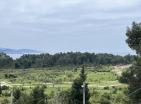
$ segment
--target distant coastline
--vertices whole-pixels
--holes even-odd
[[[20,58],[20,57],[24,55],[28,55],[29,53],[22,54],[18,53],[20,54],[6,54],[8,55],[14,59]],[[33,54],[34,55],[35,54],[36,55],[41,53],[30,53],[30,55]]]
[[[0,48],[0,53],[4,53],[8,55],[14,59],[15,59],[19,58],[25,54],[40,54],[40,52],[36,50],[28,49],[16,49],[4,48]]]

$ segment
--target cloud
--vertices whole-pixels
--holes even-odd
[[[127,17],[128,14],[132,12],[126,13],[125,14],[124,10],[127,8],[132,8],[137,5],[138,5],[140,1],[138,0],[11,0],[5,0],[7,1],[2,0],[1,2],[0,0],[0,5],[2,5],[0,9],[1,13],[1,17],[0,17],[3,22],[4,19],[4,21],[8,20],[9,22],[6,23],[16,23],[20,22],[24,23],[40,23],[38,22],[44,23],[48,23],[48,21],[50,25],[51,21],[53,23],[65,23],[70,21],[71,22],[84,18],[89,19],[89,18],[100,19],[108,18],[111,19],[123,17]],[[120,10],[122,10],[124,12],[120,13],[118,13],[117,9]],[[115,13],[112,12],[116,11],[115,12]]]
[[[16,29],[16,28],[25,30],[40,31],[44,31],[48,30],[51,34],[54,29],[57,32],[61,32],[65,31],[68,32],[74,30],[72,31],[77,31],[82,28],[87,28],[89,31],[89,28],[99,28],[107,27],[113,23],[110,23],[116,21],[114,20],[119,20],[123,21],[123,19],[140,17],[140,10],[134,11],[135,10],[134,8],[131,12],[126,10],[128,7],[128,10],[132,8],[133,8],[139,4],[139,0],[127,0],[115,0],[67,0],[21,0],[23,1],[16,0],[10,1],[12,0],[8,0],[6,1],[0,1],[3,5],[5,5],[3,9],[1,7],[1,15],[0,20],[2,25],[1,28],[11,28]]]
[[[141,19],[140,9],[141,9],[141,0],[0,0],[0,30],[1,37],[0,44],[8,44],[3,42],[9,37],[14,41],[9,40],[10,45],[8,46],[14,45],[19,46],[14,40],[17,39],[19,43],[20,41],[29,41],[26,43],[23,42],[22,46],[29,46],[26,44],[31,44],[30,46],[37,47],[38,45],[39,49],[41,45],[47,44],[46,49],[50,48],[50,50],[54,50],[63,45],[67,45],[61,48],[62,49],[68,47],[70,47],[75,50],[77,48],[83,49],[83,45],[82,47],[81,44],[85,45],[82,40],[86,39],[88,49],[93,49],[92,43],[94,44],[98,44],[96,38],[100,38],[103,34],[105,39],[112,41],[112,39],[118,37],[116,42],[121,41],[119,36],[123,37],[122,35],[125,31],[126,27],[133,21],[140,21]],[[104,49],[108,46],[110,47],[106,49],[113,49],[111,43],[108,43]],[[32,39],[37,41],[31,43],[30,39]],[[74,45],[79,43],[78,47]],[[37,43],[38,38],[39,40],[40,42]],[[68,42],[68,45],[64,44]],[[28,40],[28,35],[30,38]],[[40,41],[40,40],[44,40],[45,41]],[[101,46],[104,44],[100,45]]]
[[[96,0],[95,3],[96,8],[101,9],[109,9],[107,10],[112,9],[120,9],[123,8],[121,9],[126,8],[133,7],[137,5],[139,5],[137,4],[141,1],[139,0]]]

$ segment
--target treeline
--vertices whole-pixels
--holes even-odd
[[[39,68],[46,67],[61,66],[65,66],[72,65],[76,66],[83,65],[110,65],[125,64],[129,64],[133,62],[135,58],[135,56],[129,55],[123,56],[108,54],[105,53],[105,54],[86,53],[74,52],[69,52],[67,53],[58,53],[53,55],[49,54],[31,55],[24,55],[21,57],[15,60],[14,60],[9,56],[3,53],[0,53],[0,68]]]
[[[3,53],[0,53],[0,68],[9,68],[14,67],[14,60],[9,56]]]

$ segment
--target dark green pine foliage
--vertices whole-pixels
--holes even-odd
[[[38,87],[40,86],[34,88],[32,93],[31,94],[31,104],[47,104],[46,101],[47,103],[46,99],[47,100],[45,95],[44,92],[44,88],[42,87]]]
[[[127,29],[126,36],[127,36],[127,40],[126,41],[131,49],[135,50],[137,54],[141,54],[141,23],[139,23],[133,22],[132,25],[132,27]]]
[[[81,70],[80,77],[74,80],[72,85],[71,92],[71,100],[70,104],[83,104],[83,90],[82,86],[83,84],[86,80],[86,76],[84,68],[84,65]],[[90,104],[89,101],[90,96],[89,91],[87,83],[85,87],[86,100],[86,104]]]
[[[53,55],[49,54],[32,55],[24,55],[18,59],[15,60],[14,64],[15,68],[19,69],[20,68],[39,68],[44,67],[61,66],[73,66],[90,65],[108,65],[125,64],[129,64],[134,61],[134,56],[129,55],[124,57],[123,56],[108,54],[105,53],[105,54],[86,53],[76,52],[69,52],[65,53],[58,53]]]
[[[13,100],[14,104],[16,104],[16,102],[20,99],[21,95],[21,93],[20,89],[14,89],[13,94]]]
[[[82,81],[83,82],[87,81],[86,80],[86,76],[87,78],[84,67],[83,65],[80,73],[80,78]]]
[[[7,68],[5,69],[9,68],[13,68],[14,66],[14,60],[9,56],[4,53],[0,53],[0,67],[1,69],[5,68],[3,69]]]
[[[111,101],[112,100],[110,95],[111,94],[105,93],[101,96],[100,103],[101,104],[112,104]]]
[[[130,68],[125,72],[121,75],[123,75],[121,79],[121,81],[129,84],[129,94],[128,94],[132,100],[133,102],[133,104],[137,104],[141,103],[141,24],[139,23],[137,23],[133,22],[132,27],[127,29],[127,34],[126,32],[127,39],[126,41],[131,49],[135,50],[138,55],[135,59],[135,61],[131,68]]]
[[[138,104],[138,102],[141,102],[141,58],[137,58],[136,61],[136,62],[129,70],[127,76],[128,76],[127,81],[129,85],[129,92],[131,99],[132,97],[133,102],[136,102]]]

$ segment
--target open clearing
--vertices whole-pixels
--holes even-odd
[[[20,86],[27,87],[33,87],[37,85],[47,85],[47,87],[70,87],[72,83],[73,80],[78,77],[80,72],[79,68],[77,68],[77,70],[72,69],[74,70],[62,69],[61,71],[61,68],[57,69],[55,66],[55,68],[39,69],[23,69],[19,70],[13,69],[6,69],[0,70],[0,77],[1,85],[4,85],[12,87]],[[100,71],[99,68],[91,67],[90,69],[89,67],[85,69],[87,74],[87,82],[89,85],[89,87],[97,87],[114,86],[125,86],[125,85],[118,82],[118,75],[120,76],[123,71],[130,67],[130,65],[125,65],[127,66],[103,66]],[[4,77],[7,75],[11,75],[15,76],[14,78],[12,77],[8,78]]]
[[[31,68],[33,69],[1,69],[0,72],[0,81],[2,86],[9,86],[10,89],[6,91],[6,93],[10,91],[12,91],[13,88],[17,88],[24,89],[24,93],[30,93],[31,91],[35,86],[42,85],[46,86],[46,90],[45,92],[48,96],[52,96],[52,94],[57,93],[57,92],[66,90],[70,88],[74,79],[76,79],[79,75],[81,67],[53,67],[51,68],[47,68],[37,69]],[[95,93],[95,91],[97,91],[101,93],[108,92],[110,93],[112,91],[116,88],[117,89],[119,89],[117,96],[124,92],[120,89],[126,89],[128,85],[119,83],[118,78],[120,74],[121,76],[122,71],[126,70],[130,65],[127,66],[109,66],[91,67],[86,67],[85,70],[87,74],[87,81],[91,94]],[[95,96],[91,95],[91,100],[93,100],[92,98],[97,96]],[[0,99],[4,99],[2,98],[0,98]],[[6,77],[9,76],[11,77]]]

